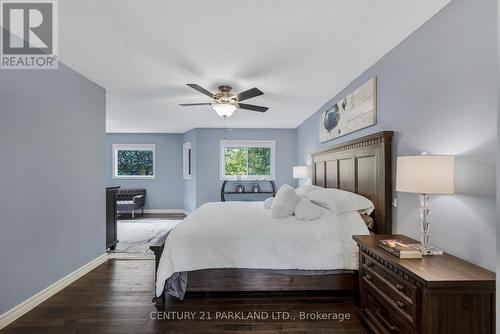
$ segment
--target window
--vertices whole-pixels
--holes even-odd
[[[191,165],[192,157],[192,149],[191,142],[188,142],[183,144],[183,178],[187,180],[191,179],[192,169],[192,163]]]
[[[155,178],[155,145],[151,144],[113,144],[113,178]]]
[[[275,176],[275,141],[221,141],[220,146],[220,176],[222,180],[257,180],[261,179],[270,180],[274,180]]]

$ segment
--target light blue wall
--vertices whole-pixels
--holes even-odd
[[[431,201],[431,243],[440,247],[451,253],[493,270],[495,269],[495,232],[496,226],[495,205],[496,113],[496,43],[496,2],[492,0],[475,1],[455,0],[354,81],[319,111],[312,116],[297,129],[297,151],[299,164],[308,161],[310,151],[381,130],[395,130],[394,155],[415,155],[424,151],[436,154],[456,154],[456,196],[432,196]],[[318,139],[320,112],[373,76],[377,76],[378,84],[377,103],[378,113],[377,125],[321,145]],[[393,192],[399,201],[399,207],[393,211],[393,231],[418,238],[418,195]]]
[[[0,314],[17,305],[105,252],[105,182],[104,178],[105,130],[105,90],[61,63],[58,70],[0,70],[0,277]]]
[[[222,184],[219,173],[220,141],[224,139],[224,129],[217,129],[199,128],[191,131],[185,135],[184,142],[191,141],[193,146],[193,152],[195,168],[195,177],[190,181],[185,181],[185,196],[186,210],[192,211],[204,203],[214,201],[220,201],[220,189]],[[292,176],[292,168],[296,162],[296,129],[233,129],[225,131],[227,140],[272,140],[276,141],[276,183],[277,187],[286,183],[291,185],[295,185],[295,181]]]
[[[497,174],[496,193],[498,194],[500,191],[500,179],[498,176],[500,173],[500,166],[498,162],[500,154],[500,137],[498,134],[500,131],[500,62],[500,7],[497,1],[497,37],[496,41],[497,45],[497,111],[499,112],[497,115],[497,155],[496,176]],[[496,310],[497,314],[500,314],[500,268],[500,244],[498,240],[500,240],[500,228],[498,228],[500,224],[500,196],[497,195],[496,202],[497,213],[497,232],[496,236],[497,240],[497,246],[496,251],[497,260],[496,295]],[[496,332],[500,334],[500,322],[496,320]]]
[[[498,176],[500,173],[500,166],[498,162],[500,155],[500,137],[498,134],[500,131],[500,6],[497,1],[497,37],[496,41],[497,45],[497,111],[499,112],[497,115],[497,158],[496,173],[497,177],[496,190],[497,196],[496,201],[497,216],[497,232],[496,236],[497,240],[497,246],[496,251],[497,262],[496,267],[497,267],[496,288],[496,310],[497,314],[500,314],[500,248],[500,244],[498,240],[500,240],[500,228],[498,228],[500,224],[500,197],[498,194],[500,191],[500,179]],[[500,334],[500,322],[496,320],[496,332]]]
[[[184,192],[182,168],[182,152],[183,134],[116,134],[106,134],[106,181],[107,185],[116,185],[126,188],[145,188],[147,192],[145,209],[183,209],[183,192]],[[153,179],[112,179],[112,144],[155,144],[155,159],[156,177]]]

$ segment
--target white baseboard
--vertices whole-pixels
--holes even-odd
[[[190,213],[185,210],[181,209],[144,209],[144,213],[154,214],[158,213],[175,214],[184,214],[188,215]]]
[[[71,273],[36,294],[23,302],[4,313],[0,315],[0,330],[8,325],[28,312],[72,283],[103,263],[107,261],[107,254],[103,254]]]

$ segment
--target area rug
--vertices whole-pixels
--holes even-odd
[[[141,258],[153,258],[153,252],[148,248],[151,241],[165,234],[177,225],[181,220],[146,219],[136,219],[134,220],[119,220],[117,223],[117,234],[119,242],[118,243],[115,250],[111,251],[110,252],[111,257],[118,258],[126,257]]]

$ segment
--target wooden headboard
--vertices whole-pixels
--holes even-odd
[[[375,221],[374,232],[378,234],[392,233],[392,215],[391,204],[392,198],[391,151],[393,131],[384,131],[335,145],[326,149],[312,153],[312,174],[313,184],[328,188],[336,188],[360,194],[372,200],[376,209],[372,215]]]

